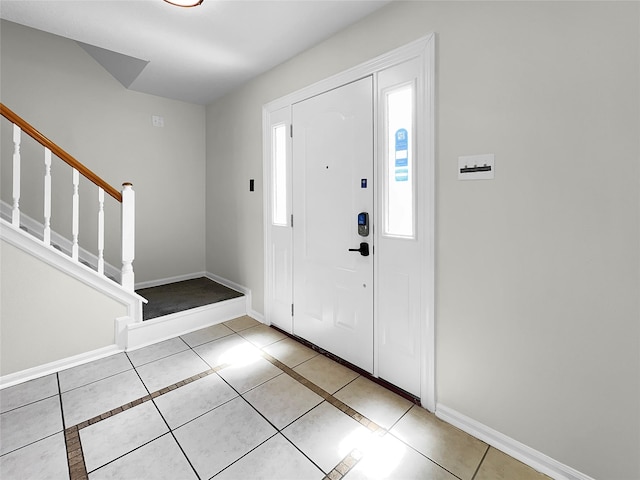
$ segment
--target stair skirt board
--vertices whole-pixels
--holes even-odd
[[[142,322],[126,322],[123,333],[127,351],[133,350],[213,325],[218,324],[247,314],[247,304],[244,296],[233,299],[197,308]],[[106,357],[123,351],[121,347],[114,345],[87,352],[10,374],[0,377],[0,390],[8,387]]]
[[[127,341],[126,350],[128,351],[140,348],[203,328],[230,320],[247,314],[247,297],[238,297],[232,299],[187,310],[144,321],[139,323],[132,323],[127,326]]]
[[[28,233],[42,242],[44,226],[41,222],[32,218],[21,211],[20,214],[20,229]],[[72,246],[72,241],[52,230],[51,233],[51,246],[69,257],[71,256]],[[79,262],[97,272],[98,256],[79,245]],[[120,285],[121,273],[120,269],[112,265],[105,260],[104,267],[104,276]],[[7,202],[0,200],[0,217],[11,224],[12,208]]]

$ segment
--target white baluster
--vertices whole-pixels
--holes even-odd
[[[122,286],[131,291],[134,291],[135,280],[134,280],[133,261],[135,257],[135,192],[133,191],[131,183],[124,183],[122,193],[122,212],[121,216],[122,222],[122,275],[121,282]]]
[[[98,200],[99,204],[98,215],[98,274],[104,274],[104,190],[99,187],[98,190]]]
[[[19,126],[14,124],[13,127],[13,141],[14,145],[13,162],[13,198],[12,221],[12,225],[18,228],[20,227],[20,217],[19,202],[20,198],[21,156],[20,152],[21,136],[21,130]]]
[[[79,247],[78,243],[79,223],[79,194],[78,190],[79,186],[79,173],[74,167],[73,171],[73,175],[72,220],[72,259],[77,261],[78,259]]]
[[[51,229],[50,225],[51,215],[51,158],[51,151],[47,148],[45,148],[45,166],[44,189],[44,231],[43,240],[45,245],[49,246],[51,237]]]

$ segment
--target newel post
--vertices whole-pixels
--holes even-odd
[[[135,257],[135,194],[131,183],[123,183],[122,196],[122,260],[121,283],[123,287],[130,291],[134,291],[134,280],[133,261]]]

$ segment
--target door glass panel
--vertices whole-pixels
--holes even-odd
[[[272,221],[274,225],[287,226],[287,208],[286,147],[286,124],[281,124],[272,127],[272,163],[273,167],[272,178],[273,183],[272,188],[273,216]]]
[[[385,189],[384,234],[389,236],[414,237],[414,183],[413,148],[414,90],[413,83],[390,89],[385,94],[386,131],[387,139]]]

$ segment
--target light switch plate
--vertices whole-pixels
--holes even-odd
[[[495,162],[494,154],[483,154],[481,155],[462,156],[458,157],[458,180],[485,180],[494,178]]]

